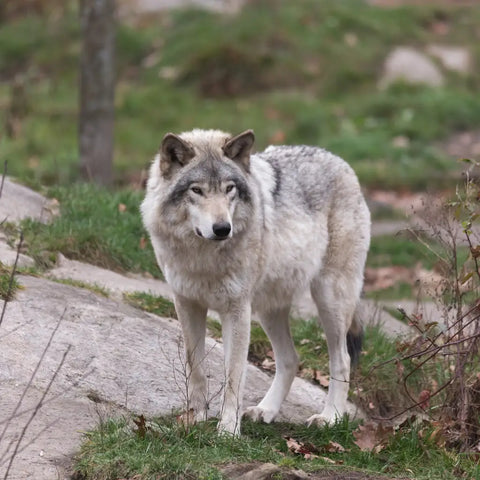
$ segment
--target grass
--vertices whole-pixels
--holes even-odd
[[[400,475],[421,480],[434,478],[445,480],[464,478],[476,478],[480,471],[474,459],[463,455],[447,452],[431,441],[426,429],[419,436],[419,430],[409,428],[393,436],[382,451],[377,454],[360,450],[353,442],[352,432],[357,425],[345,419],[333,426],[320,429],[284,423],[256,424],[244,419],[242,437],[238,439],[216,434],[214,421],[204,422],[188,428],[177,422],[174,416],[149,419],[142,428],[136,428],[131,420],[124,418],[107,421],[94,430],[87,433],[75,466],[77,477],[92,480],[113,480],[119,478],[135,478],[139,480],[162,479],[223,479],[221,468],[232,463],[238,464],[256,461],[281,465],[287,469],[300,468],[309,473],[324,472],[332,469],[338,473],[357,471],[389,475]],[[308,445],[320,457],[309,460],[288,451],[285,437],[293,438]],[[347,453],[328,452],[329,442],[336,442],[347,449]],[[337,464],[332,467],[325,458]]]
[[[72,286],[88,290],[96,294],[107,298],[110,296],[110,292],[105,288],[95,283],[86,282],[78,280],[64,278],[54,278],[50,279],[58,283]]]
[[[16,291],[20,289],[21,286],[14,275],[12,279],[12,273],[11,268],[5,267],[0,261],[0,299],[6,302],[13,300],[15,296]]]
[[[157,278],[161,278],[161,273],[157,265],[147,234],[142,225],[139,210],[142,193],[133,191],[110,191],[86,184],[75,184],[68,188],[62,187],[50,189],[49,194],[59,200],[61,215],[47,225],[30,219],[25,220],[21,223],[28,255],[32,256],[40,267],[49,268],[55,265],[57,254],[61,253],[69,258],[84,261],[103,267],[119,271],[147,272]],[[8,228],[7,233],[14,234],[14,230]]]
[[[177,316],[174,305],[170,300],[160,296],[156,296],[143,292],[133,292],[131,293],[124,293],[123,296],[127,303],[135,307],[154,314],[164,317],[173,318],[177,319]]]
[[[402,281],[400,281],[389,287],[377,290],[366,292],[365,297],[376,301],[399,300],[412,299],[416,298],[415,293],[414,287],[409,283]]]
[[[225,17],[195,10],[176,11],[150,16],[139,25],[119,23],[117,32],[118,80],[116,101],[115,172],[117,185],[140,184],[140,171],[148,165],[165,131],[179,132],[193,128],[222,128],[236,133],[248,128],[256,130],[258,150],[274,142],[322,145],[346,158],[358,173],[362,184],[369,187],[422,189],[428,186],[439,188],[453,184],[458,176],[458,167],[443,151],[441,144],[452,132],[480,128],[480,102],[477,76],[449,77],[445,87],[436,89],[398,85],[380,92],[376,85],[383,60],[393,46],[407,43],[420,48],[441,41],[430,27],[443,17],[449,24],[449,42],[470,48],[475,61],[480,55],[480,48],[474,40],[480,16],[480,8],[412,7],[381,9],[351,0],[343,2],[307,0],[290,4],[274,0],[260,0],[246,5],[238,15]],[[18,18],[3,25],[0,34],[0,73],[8,80],[15,79],[22,87],[14,89],[9,81],[0,84],[0,123],[4,124],[13,111],[20,129],[14,137],[4,136],[0,144],[0,158],[10,159],[9,171],[31,185],[69,184],[77,178],[77,70],[80,44],[78,18],[75,5],[72,1],[62,15],[43,18],[33,15]],[[394,146],[398,135],[408,139],[403,147]],[[19,112],[13,107],[23,105]]]

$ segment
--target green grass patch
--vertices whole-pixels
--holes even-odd
[[[139,480],[167,479],[222,479],[221,467],[231,463],[268,462],[290,468],[300,468],[309,473],[321,472],[326,473],[333,468],[337,473],[357,471],[391,476],[408,474],[408,478],[423,480],[434,478],[449,480],[460,478],[476,478],[480,471],[478,466],[473,459],[446,451],[430,440],[426,430],[422,436],[417,430],[408,428],[395,434],[380,453],[362,451],[354,444],[352,432],[357,425],[345,419],[333,426],[322,428],[307,428],[303,426],[284,423],[266,424],[255,424],[247,420],[242,421],[243,433],[241,438],[217,435],[214,421],[204,422],[188,428],[178,423],[174,416],[153,419],[146,422],[143,428],[137,428],[130,419],[107,420],[96,429],[85,434],[85,440],[77,457],[75,468],[77,474],[88,480],[110,480],[135,477]],[[309,445],[320,457],[309,460],[288,451],[285,436]],[[337,442],[348,450],[344,453],[328,452],[329,442]],[[325,457],[340,464],[333,467],[326,462]]]
[[[177,318],[177,316],[173,302],[161,296],[156,296],[142,292],[134,292],[132,293],[124,293],[123,296],[127,303],[135,307],[154,314],[164,317]]]
[[[402,281],[400,281],[389,287],[382,289],[368,292],[364,295],[368,298],[377,301],[415,299],[415,294],[413,286],[409,283]]]
[[[65,278],[50,278],[54,281],[61,284],[68,285],[88,290],[96,294],[107,298],[110,296],[110,292],[107,289],[96,283],[93,283],[77,280]]]
[[[5,266],[0,262],[0,299],[6,302],[13,300],[16,292],[22,287],[15,277],[14,274],[12,278],[12,269]]]
[[[428,249],[408,232],[404,232],[393,236],[382,236],[372,237],[366,266],[375,268],[387,266],[402,266],[412,268],[420,264],[426,269],[431,270],[439,259],[436,254],[440,255],[442,251],[441,246],[432,240],[428,240],[428,244],[432,250]]]
[[[61,253],[69,258],[87,262],[103,267],[119,271],[147,272],[157,278],[161,278],[161,273],[157,265],[151,245],[147,240],[148,236],[142,225],[139,208],[143,193],[131,191],[110,191],[86,184],[75,184],[68,188],[55,188],[48,193],[59,200],[61,215],[57,217],[48,225],[29,219],[22,221],[21,225],[25,238],[27,253],[34,258],[38,265],[44,268],[51,268],[55,263],[57,254]]]
[[[292,335],[297,352],[300,358],[300,369],[307,372],[306,378],[310,378],[309,372],[320,371],[323,373],[328,373],[328,359],[326,338],[322,328],[318,324],[317,319],[306,320],[298,318],[293,318],[290,323]]]

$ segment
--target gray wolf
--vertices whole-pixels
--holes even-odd
[[[141,208],[144,223],[150,235],[158,263],[174,293],[174,304],[183,329],[190,386],[189,401],[197,419],[205,419],[207,414],[207,386],[203,366],[207,309],[211,308],[220,314],[225,357],[225,383],[223,404],[218,430],[239,435],[242,413],[258,421],[271,422],[278,413],[296,374],[298,362],[288,323],[293,294],[308,287],[318,308],[319,320],[325,331],[329,354],[330,384],[325,406],[321,412],[307,419],[308,424],[322,424],[334,421],[345,413],[350,375],[350,356],[358,356],[362,327],[355,315],[363,284],[363,274],[370,238],[370,216],[356,176],[350,166],[340,158],[320,148],[305,146],[271,146],[261,153],[251,154],[255,136],[251,130],[235,136],[216,130],[194,130],[178,135],[167,133],[151,166],[146,195]],[[242,412],[242,393],[244,383],[252,312],[256,312],[272,344],[276,361],[276,373],[271,387],[258,405]]]

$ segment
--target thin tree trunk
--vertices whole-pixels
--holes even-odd
[[[80,10],[82,29],[82,50],[80,64],[80,96],[79,141],[80,167],[83,177],[104,185],[112,184],[113,142],[114,110],[115,68],[114,60],[115,44],[115,25],[114,20],[115,0],[80,0]]]

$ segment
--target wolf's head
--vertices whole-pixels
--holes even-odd
[[[194,130],[179,136],[169,133],[163,139],[159,154],[159,170],[164,184],[168,185],[168,192],[163,203],[163,211],[174,223],[187,222],[196,236],[209,240],[223,241],[228,239],[245,228],[252,199],[252,193],[249,185],[250,155],[254,140],[253,131],[249,130],[234,137],[219,131]]]

